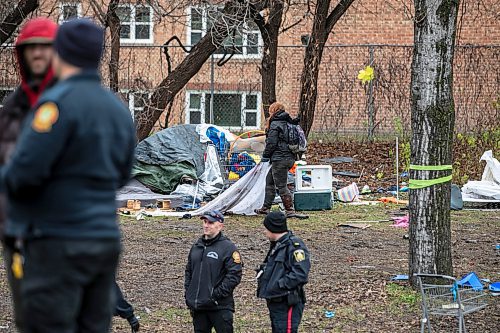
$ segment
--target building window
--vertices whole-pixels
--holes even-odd
[[[120,20],[121,27],[120,34],[120,41],[124,43],[153,43],[153,15],[152,8],[147,5],[123,5],[118,7],[117,14]]]
[[[59,23],[61,24],[71,19],[78,18],[82,17],[81,16],[81,4],[76,2],[74,3],[61,3],[59,7],[60,8]]]
[[[14,89],[12,88],[0,88],[0,107],[4,107],[3,106],[4,101],[8,95],[14,91]]]
[[[202,91],[187,91],[186,110],[186,123],[191,124],[210,123],[232,129],[256,129],[260,128],[260,112],[259,108],[260,102],[260,94],[256,92],[218,92],[213,94],[213,107],[212,112],[213,122],[210,121],[211,117],[210,111],[211,97],[210,92]]]
[[[131,113],[132,118],[135,120],[136,115],[137,115],[143,111],[145,106],[146,106],[151,95],[152,94],[144,91],[130,91],[124,90],[119,95],[120,97],[128,107]]]
[[[256,24],[252,20],[247,20],[240,29],[237,30],[235,34],[229,37],[224,41],[223,46],[214,53],[217,54],[230,53],[234,50],[235,57],[246,58],[257,58],[261,56],[260,47],[262,43],[260,32]],[[214,22],[220,14],[219,9],[211,7],[189,7],[188,24],[188,45],[192,46],[199,42],[200,40],[212,26]]]

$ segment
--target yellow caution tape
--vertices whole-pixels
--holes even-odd
[[[409,182],[409,189],[419,189],[450,181],[452,180],[452,175],[448,175],[450,176],[446,176],[438,178],[426,180],[410,179]],[[430,166],[414,165],[410,165],[410,170],[431,171],[439,171],[452,170],[452,165],[444,165]]]

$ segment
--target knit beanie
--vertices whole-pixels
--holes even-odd
[[[285,215],[281,212],[271,212],[266,215],[266,216],[263,222],[263,223],[267,230],[268,230],[273,233],[281,233],[286,232],[288,231],[286,218]]]
[[[58,30],[54,44],[54,48],[61,59],[70,64],[85,69],[98,69],[100,60],[103,50],[104,34],[104,30],[89,19],[83,18],[70,20],[62,24]]]

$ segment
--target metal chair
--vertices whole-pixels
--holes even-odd
[[[464,286],[459,287],[455,278],[446,275],[426,274],[415,274],[418,280],[422,297],[422,306],[423,316],[421,320],[421,333],[425,332],[425,326],[427,326],[427,332],[431,333],[432,331],[430,320],[430,315],[443,316],[450,316],[458,318],[459,333],[466,333],[464,315],[481,310],[487,306],[486,299],[487,294],[484,289],[480,290]]]

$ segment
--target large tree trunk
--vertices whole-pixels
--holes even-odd
[[[340,0],[332,12],[329,15],[330,0],[318,0],[316,4],[313,27],[311,35],[306,50],[304,60],[304,65],[301,77],[301,88],[299,104],[299,114],[301,117],[301,125],[307,137],[312,127],[317,99],[317,81],[322,57],[325,44],[332,29],[337,22],[347,10],[354,0]]]
[[[454,122],[453,79],[453,66],[458,0],[415,0],[414,44],[415,43],[412,67],[411,92],[412,106],[411,116],[412,125],[411,160],[413,165],[422,166],[452,165],[452,146]],[[414,287],[416,281],[412,274],[420,272],[453,275],[451,244],[450,217],[450,181],[418,189],[410,189],[410,234],[409,273]],[[442,171],[424,171],[413,168],[410,172],[410,179],[427,180],[450,175],[450,170]]]
[[[7,41],[10,37],[16,30],[18,26],[22,23],[27,16],[38,8],[39,4],[39,0],[20,0],[17,6],[5,16],[4,20],[0,24],[0,45]]]
[[[119,68],[120,46],[120,31],[121,27],[119,18],[116,12],[117,7],[118,9],[119,0],[111,0],[108,7],[106,15],[106,26],[108,26],[110,30],[111,48],[110,54],[109,69],[109,89],[115,92],[118,92],[119,86],[119,79],[118,72]]]
[[[262,26],[258,23],[263,39],[264,44],[262,61],[261,62],[261,70],[262,86],[261,90],[262,94],[262,102],[264,114],[266,118],[269,117],[269,105],[276,101],[276,68],[278,48],[278,40],[279,30],[281,26],[284,4],[282,0],[270,0],[269,7],[268,21]]]
[[[175,96],[201,68],[211,54],[221,46],[224,40],[231,32],[230,27],[236,22],[240,22],[245,19],[247,7],[237,1],[231,1],[226,3],[223,12],[225,20],[216,22],[213,29],[208,32],[191,50],[191,51],[181,63],[155,88],[149,102],[141,113],[136,115],[137,129],[137,138],[139,142],[149,135],[154,125],[164,111],[168,104],[172,103]]]

